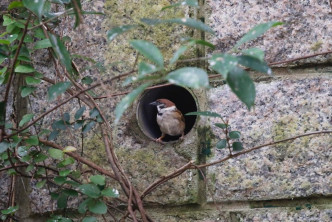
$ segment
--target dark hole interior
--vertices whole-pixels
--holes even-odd
[[[191,130],[194,125],[196,120],[196,116],[186,116],[185,114],[189,112],[193,112],[197,111],[197,106],[192,94],[186,89],[182,87],[172,85],[159,88],[153,89],[147,91],[141,96],[137,110],[137,116],[139,123],[142,130],[147,136],[153,139],[159,138],[161,136],[161,132],[157,123],[156,119],[157,113],[157,108],[154,106],[148,104],[158,99],[164,98],[174,102],[176,106],[182,113],[184,115],[186,127],[185,128],[185,135]],[[163,140],[165,142],[169,142],[173,141],[178,140],[180,136],[171,136],[167,135]]]

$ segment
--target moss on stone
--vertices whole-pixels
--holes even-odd
[[[105,12],[107,16],[104,23],[104,27],[106,31],[116,26],[128,24],[141,24],[142,26],[119,36],[108,45],[108,49],[105,55],[105,63],[109,65],[113,64],[117,70],[122,71],[132,68],[136,58],[136,52],[130,47],[129,40],[134,39],[142,39],[152,41],[162,52],[166,60],[170,59],[179,45],[180,38],[187,36],[182,26],[176,25],[171,25],[167,24],[154,26],[148,26],[140,22],[140,19],[145,18],[156,18],[160,19],[181,18],[185,16],[185,11],[181,8],[177,8],[161,11],[162,8],[172,3],[171,1],[165,0],[125,0],[121,1],[109,0],[105,4]]]

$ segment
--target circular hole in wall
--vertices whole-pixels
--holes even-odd
[[[197,116],[187,116],[184,114],[197,111],[197,106],[196,101],[194,97],[191,92],[184,88],[179,86],[171,85],[168,86],[147,90],[141,97],[138,104],[137,111],[137,118],[139,126],[145,135],[152,139],[156,139],[161,136],[161,132],[156,120],[157,114],[157,107],[149,104],[159,99],[167,99],[175,103],[176,107],[181,111],[184,116],[185,120],[185,134],[187,134],[193,127],[196,121]],[[161,140],[164,142],[169,142],[178,140],[181,136],[175,136],[165,135],[167,136]]]

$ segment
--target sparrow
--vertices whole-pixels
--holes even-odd
[[[162,140],[166,135],[174,136],[181,135],[180,139],[183,139],[184,136],[185,122],[184,116],[182,115],[181,111],[178,110],[174,103],[167,99],[159,99],[149,104],[157,107],[157,111],[158,111],[156,119],[162,133],[160,137],[156,139],[156,142],[162,142]]]

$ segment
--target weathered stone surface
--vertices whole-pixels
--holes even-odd
[[[251,29],[256,24],[271,21],[281,21],[286,24],[274,28],[263,37],[244,46],[248,47],[256,46],[266,51],[266,57],[268,61],[272,62],[285,60],[319,52],[328,51],[332,46],[329,40],[332,33],[332,19],[331,9],[329,1],[323,0],[314,1],[310,0],[300,1],[290,1],[286,0],[276,1],[263,1],[253,0],[245,1],[229,0],[226,1],[218,0],[213,1],[205,1],[209,10],[206,20],[209,24],[217,33],[215,37],[211,39],[217,46],[218,49],[224,52],[232,48],[238,39]],[[304,61],[304,63],[321,62],[326,62],[330,60],[330,56],[325,57],[318,57]]]
[[[213,198],[221,201],[230,200],[263,199],[274,199],[316,195],[328,195],[332,193],[331,156],[332,138],[330,134],[312,136],[300,138],[290,142],[278,144],[258,150],[209,168],[210,178],[210,188],[214,192]],[[308,74],[298,78],[286,77],[279,78],[270,82],[261,82],[256,84],[257,95],[255,108],[250,112],[237,99],[227,86],[212,89],[209,93],[209,105],[211,110],[219,113],[228,119],[232,130],[240,131],[242,135],[241,139],[245,148],[249,148],[271,142],[311,132],[331,129],[332,103],[332,79],[329,75],[312,76]],[[208,161],[215,161],[228,155],[228,149],[220,151],[216,150],[215,155]],[[223,132],[212,124],[218,122],[218,119],[211,119],[211,126],[218,137],[223,138]]]

